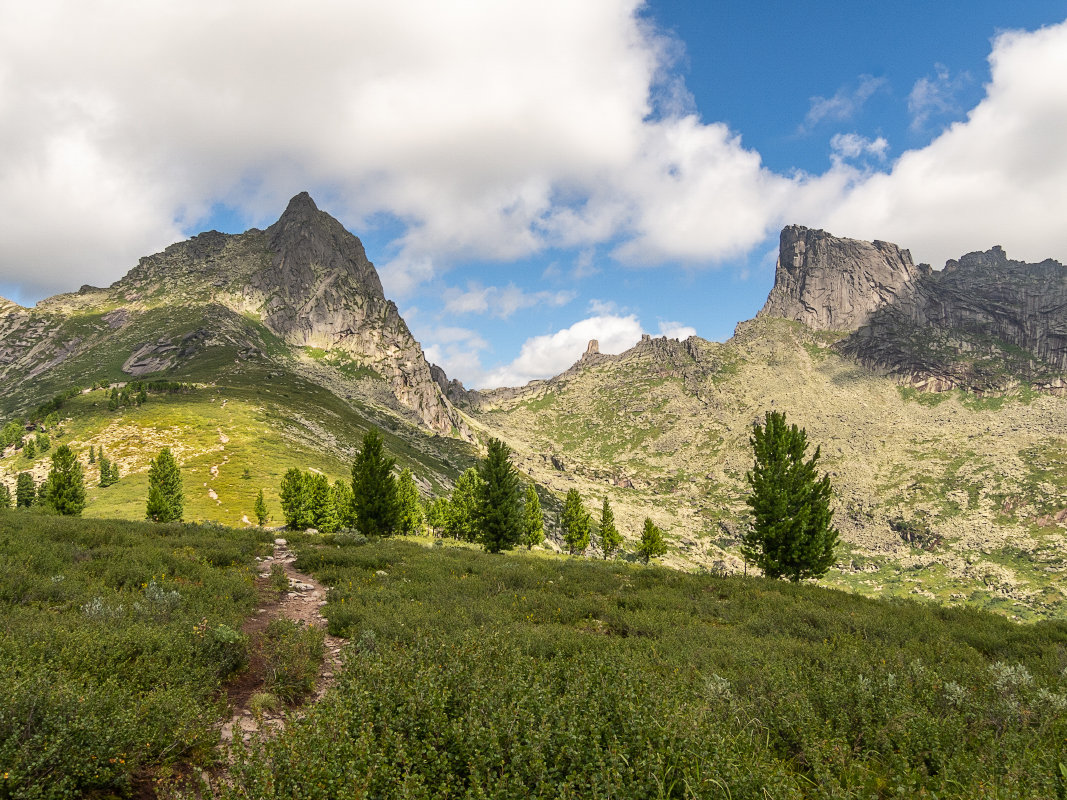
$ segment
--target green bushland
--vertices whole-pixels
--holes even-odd
[[[123,795],[130,792],[134,776],[146,770],[208,757],[219,736],[212,726],[225,711],[218,692],[224,679],[244,665],[246,642],[237,630],[256,602],[251,565],[267,536],[261,531],[79,519],[47,515],[28,510],[0,510],[0,775],[0,798],[58,798]]]
[[[264,690],[289,703],[298,702],[313,691],[319,667],[324,654],[324,632],[320,628],[302,625],[287,619],[278,618],[269,623],[261,644],[265,667]]]
[[[293,536],[299,567],[331,586],[325,609],[331,632],[351,638],[337,688],[273,740],[234,746],[233,785],[217,789],[226,798],[453,797],[1008,798],[1056,798],[1067,793],[1067,622],[1020,625],[987,613],[905,601],[879,601],[814,586],[763,579],[686,574],[662,568],[531,555],[488,555],[463,546],[423,547],[418,541]]]

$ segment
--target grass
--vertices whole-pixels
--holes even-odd
[[[875,601],[832,590],[758,579],[688,575],[658,568],[530,555],[491,556],[469,549],[395,540],[351,546],[341,537],[294,537],[299,566],[332,585],[325,611],[331,631],[351,639],[337,689],[276,739],[235,747],[234,783],[216,790],[221,797],[320,798],[342,796],[466,797],[825,797],[1052,798],[1067,790],[1061,770],[1067,731],[1067,623],[1019,625],[989,614],[904,601]]]

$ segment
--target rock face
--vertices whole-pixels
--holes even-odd
[[[1067,368],[1067,269],[1052,259],[1034,265],[1009,259],[1000,246],[949,261],[943,270],[933,272],[925,265],[913,266],[909,252],[884,242],[868,243],[834,237],[824,232],[792,226],[783,229],[775,284],[760,315],[798,320],[816,329],[851,332],[835,347],[868,367],[895,376],[922,389],[942,391],[958,387],[976,391],[999,391],[1023,381],[1041,390],[1063,393]]]
[[[774,286],[759,315],[793,319],[820,330],[854,330],[867,322],[873,312],[900,299],[908,294],[922,272],[913,263],[909,252],[887,242],[869,242],[835,237],[822,230],[813,230],[800,226],[788,226],[782,230]]]

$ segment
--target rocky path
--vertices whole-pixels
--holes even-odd
[[[326,603],[326,589],[311,576],[297,571],[293,565],[297,557],[288,547],[287,540],[275,539],[273,554],[260,561],[258,566],[259,578],[257,582],[261,588],[267,586],[274,565],[282,565],[289,582],[289,589],[274,603],[261,606],[243,628],[243,632],[254,642],[274,619],[282,618],[327,629],[327,622],[320,610]],[[264,712],[256,716],[250,708],[252,696],[263,690],[263,672],[261,660],[253,647],[250,667],[245,676],[230,686],[229,697],[233,712],[231,718],[222,725],[221,736],[223,744],[231,742],[238,735],[247,741],[255,732],[278,731],[284,728],[286,721],[300,715],[300,708]],[[314,702],[321,698],[334,682],[334,678],[340,666],[340,650],[344,640],[327,634],[325,638],[326,655],[320,668],[315,693],[309,702]]]

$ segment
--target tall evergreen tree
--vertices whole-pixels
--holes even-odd
[[[320,473],[312,473],[307,476],[310,495],[311,513],[311,519],[313,526],[321,533],[333,533],[340,529],[341,523],[334,500],[334,496],[332,488],[327,477]]]
[[[0,483],[0,509],[7,509],[11,508],[13,499],[9,487],[5,484]]]
[[[523,533],[522,542],[528,549],[541,544],[544,540],[544,518],[536,488],[531,482],[526,488],[523,505]]]
[[[95,455],[95,446],[91,444],[89,454],[89,464],[95,464],[96,460]]]
[[[510,447],[493,437],[488,444],[487,456],[481,463],[478,470],[481,483],[478,508],[479,528],[479,539],[487,552],[495,553],[510,549],[520,542],[523,534],[523,517],[520,505],[521,496],[518,475],[510,460]]]
[[[641,538],[638,544],[637,551],[646,564],[653,558],[666,554],[667,549],[662,530],[655,525],[650,518],[646,517]]]
[[[36,447],[35,438],[31,436],[26,438],[23,447],[23,454],[27,460],[32,460],[36,458]]]
[[[476,469],[472,467],[465,471],[455,483],[448,503],[445,527],[446,535],[459,540],[471,542],[476,541],[479,528],[478,514],[481,489],[481,478]]]
[[[426,508],[426,523],[430,528],[433,536],[438,536],[438,530],[446,528],[448,520],[449,510],[449,502],[448,498],[442,497],[436,497],[430,501]]]
[[[614,514],[605,495],[602,507],[600,526],[600,538],[604,558],[608,559],[621,547],[623,539],[614,522]]]
[[[257,520],[257,525],[264,526],[269,520],[269,516],[265,500],[264,494],[262,489],[260,489],[255,501],[253,510]]]
[[[337,510],[340,525],[344,528],[353,528],[355,523],[353,504],[353,498],[351,484],[339,479],[334,482],[332,490],[335,506]]]
[[[418,491],[411,471],[405,468],[401,473],[397,485],[397,494],[400,511],[400,519],[399,532],[405,535],[415,535],[422,531],[424,516],[423,510]]]
[[[111,461],[101,452],[99,460],[99,486],[103,488],[111,485],[110,481],[111,473]]]
[[[118,462],[115,460],[111,460],[109,466],[109,470],[105,486],[111,486],[119,480],[120,476]]]
[[[31,473],[27,472],[20,472],[17,477],[16,482],[16,507],[31,507],[36,501],[37,493],[35,481]]]
[[[52,466],[49,474],[41,488],[41,494],[48,504],[60,514],[78,516],[83,512],[86,498],[83,473],[81,465],[68,445],[62,445],[52,454]]]
[[[290,468],[283,477],[280,488],[280,497],[283,513],[287,527],[292,530],[305,530],[313,524],[311,512],[311,493],[306,474],[297,468]]]
[[[589,545],[591,532],[591,516],[585,509],[580,495],[577,489],[573,488],[567,493],[561,518],[561,522],[564,532],[563,538],[571,555],[584,552]]]
[[[367,537],[390,536],[399,529],[400,517],[396,481],[392,473],[394,460],[385,456],[382,437],[373,427],[364,436],[361,450],[353,463],[352,474],[353,503],[356,528]]]
[[[168,448],[163,448],[150,465],[148,475],[149,485],[146,512],[147,519],[156,522],[173,522],[182,520],[184,500],[181,475],[177,462]]]
[[[745,475],[752,492],[746,501],[751,508],[752,524],[742,537],[742,553],[772,578],[785,577],[794,582],[811,577],[822,577],[834,563],[838,531],[831,525],[833,512],[830,506],[832,491],[828,474],[818,478],[816,466],[821,453],[818,446],[809,460],[803,461],[807,446],[806,431],[796,425],[788,426],[783,412],[766,412],[764,426],[755,421],[750,440],[754,453],[753,469]]]

